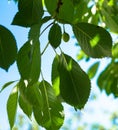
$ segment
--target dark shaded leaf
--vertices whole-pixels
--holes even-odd
[[[17,51],[16,41],[13,35],[8,29],[1,25],[0,26],[0,67],[6,70],[7,71],[11,64],[12,65],[16,59]]]
[[[111,36],[110,35],[106,30],[101,27],[87,23],[79,23],[75,25],[74,24],[73,29],[74,33],[79,43],[79,44],[84,52],[89,56],[95,58],[107,57],[111,57],[112,40]]]
[[[62,126],[64,118],[63,113],[63,108],[61,104],[57,99],[52,88],[48,82],[44,81],[42,81],[39,86],[39,88],[42,94],[43,100],[43,107],[41,108],[34,107],[34,110],[33,108],[35,118],[39,125],[43,126],[44,127],[48,130],[57,130]]]
[[[66,102],[71,105],[75,107],[75,108],[79,108],[79,109],[83,108],[87,101],[89,97],[90,93],[90,87],[91,89],[90,81],[87,74],[81,69],[77,62],[73,60],[70,56],[63,54],[61,54],[59,60],[59,64],[58,69],[60,77],[60,93],[62,97],[65,101]]]
[[[17,106],[18,92],[17,86],[15,86],[12,91],[8,99],[7,104],[7,113],[10,126],[11,130],[13,126],[15,121]]]
[[[38,81],[38,80],[40,73],[40,63],[41,65],[40,61],[41,63],[40,58],[40,47],[39,43],[40,45],[39,41],[35,41],[35,43],[33,40],[29,40],[31,41],[26,42],[19,51],[17,60],[17,64],[21,77],[23,80],[27,80],[28,82],[28,83],[32,84]]]
[[[88,72],[87,72],[90,79],[92,79],[95,75],[97,71],[99,66],[99,62],[94,63],[89,69]]]
[[[57,23],[53,25],[50,29],[48,37],[50,44],[55,48],[56,48],[61,44],[61,40],[62,36],[61,28]]]
[[[51,16],[46,16],[43,18],[42,19],[41,23],[43,24],[47,22],[52,19]]]
[[[17,25],[25,27],[31,27],[32,25],[40,23],[41,21],[42,16],[44,11],[43,10],[42,1],[40,0],[19,0],[18,5],[18,11],[15,16],[13,20],[12,25]]]

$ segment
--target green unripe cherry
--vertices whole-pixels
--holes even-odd
[[[64,32],[62,36],[62,38],[64,42],[68,42],[70,38],[70,35],[68,33]]]

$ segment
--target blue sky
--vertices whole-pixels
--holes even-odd
[[[101,110],[107,111],[108,113],[117,110],[117,105],[116,105],[118,102],[117,100],[113,100],[113,96],[111,96],[107,97],[105,93],[100,93],[96,86],[96,84],[95,80],[96,79],[92,80],[92,93],[95,92],[99,95],[97,101],[92,101],[94,102],[89,101],[85,107],[86,108],[82,110],[82,119],[81,123],[85,121],[85,120],[90,124],[95,121],[96,122],[107,124],[109,123],[108,118],[108,114],[105,115],[107,116],[103,116]],[[11,30],[14,35],[15,36],[17,41],[18,47],[19,49],[27,40],[28,28],[26,28],[10,25],[14,16],[17,11],[17,6],[12,0],[9,4],[7,0],[2,0],[0,3],[0,24],[6,27],[10,30]],[[12,86],[2,91],[4,92],[0,93],[0,130],[8,130],[8,124],[6,108],[6,104],[8,96],[13,86]],[[42,58],[42,68],[44,76],[45,79],[50,82],[51,70],[51,66],[54,55],[54,53],[50,46],[46,51]],[[12,80],[16,80],[20,78],[17,69],[15,62],[10,68],[8,72],[2,69],[0,69],[0,88],[5,83]],[[78,49],[75,45],[76,39],[75,41],[72,37],[71,40],[70,39],[69,43],[62,43],[61,48],[62,46],[63,51],[70,55],[71,55],[75,60]],[[43,50],[44,47],[47,43],[47,32],[43,34],[40,40],[41,40],[41,49]],[[80,62],[81,67],[85,70],[87,70],[88,66],[93,62],[96,60],[92,60],[92,62],[88,64],[84,62]],[[100,69],[101,71],[106,64],[107,62],[107,59],[103,59],[102,61],[102,65],[101,65]],[[67,108],[65,108],[65,111],[67,118],[71,118],[72,115],[69,112]],[[66,31],[69,32],[72,36],[71,28],[67,26]],[[90,114],[89,115],[90,111],[94,112],[96,114]],[[78,120],[76,120],[76,125],[79,125]],[[74,130],[74,126],[73,125],[73,130]],[[71,110],[73,111],[72,107]]]

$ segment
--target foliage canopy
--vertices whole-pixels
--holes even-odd
[[[75,60],[70,56],[64,53],[62,48],[60,46],[62,40],[68,43],[70,36],[66,29],[67,25],[71,25],[73,33],[78,42],[77,46],[81,46],[81,50],[78,54],[78,60],[88,57],[97,58],[107,57],[111,58],[111,62],[108,66],[100,75],[98,79],[98,84],[101,90],[104,89],[106,90],[107,94],[113,93],[117,98],[118,94],[118,65],[117,61],[118,55],[118,43],[115,41],[113,44],[110,32],[115,33],[117,36],[118,30],[118,4],[117,0],[101,0],[97,1],[87,0],[23,0],[13,0],[18,3],[18,11],[13,18],[12,25],[27,27],[30,29],[27,40],[22,47],[18,51],[17,47],[17,43],[14,36],[12,32],[2,25],[0,25],[0,67],[8,72],[9,67],[16,61],[18,70],[21,77],[13,89],[8,99],[7,103],[7,107],[8,117],[11,130],[12,129],[15,119],[17,107],[18,104],[26,115],[31,119],[32,112],[39,125],[46,128],[48,130],[58,130],[63,124],[64,118],[62,102],[66,102],[72,106],[76,109],[82,109],[86,103],[90,95],[91,85],[89,77],[93,78],[97,71],[99,65],[99,61],[92,65],[87,74],[86,74]],[[49,83],[43,78],[41,62],[41,58],[45,51],[50,44],[55,53],[55,57],[52,64],[52,70],[51,75],[52,83]],[[40,38],[43,33],[49,28],[48,37],[48,41],[46,46],[42,52],[40,51],[41,42]],[[16,81],[10,81],[2,87],[1,91],[10,85]],[[42,26],[48,23],[44,30],[41,30]],[[58,47],[60,51],[59,55],[56,50]]]

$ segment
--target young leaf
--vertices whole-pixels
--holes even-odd
[[[18,5],[18,10],[19,10],[16,14],[13,20],[12,25],[17,25],[25,27],[31,27],[32,25],[40,23],[41,19],[43,15],[44,10],[43,12],[42,0],[19,0]]]
[[[19,51],[17,59],[17,64],[21,77],[23,80],[27,80],[28,82],[28,83],[32,84],[38,81],[38,80],[40,73],[40,63],[41,65],[40,61],[41,63],[40,58],[40,47],[39,43],[40,45],[39,41],[35,41],[35,43],[33,40],[29,40],[31,41],[26,42]]]
[[[57,24],[53,24],[53,25],[50,29],[48,37],[50,44],[55,48],[56,48],[60,45],[62,36],[61,27],[56,23]]]
[[[97,71],[99,66],[99,62],[94,63],[89,69],[88,72],[87,72],[90,79],[92,79],[95,75]]]
[[[49,83],[43,80],[40,84],[39,87],[40,90],[42,94],[43,100],[43,107],[41,108],[34,107],[33,110],[35,118],[39,125],[40,125],[46,128],[46,129],[53,130],[57,130],[61,127],[63,123],[64,117],[62,113],[63,113],[63,108],[61,104],[57,99],[52,88]]]
[[[0,67],[6,70],[7,71],[11,64],[13,64],[16,59],[17,51],[16,41],[13,35],[8,29],[1,25],[0,26]]]
[[[75,107],[75,108],[79,108],[79,109],[83,108],[87,101],[89,97],[90,93],[90,87],[91,89],[90,81],[87,74],[81,69],[77,62],[73,60],[70,56],[63,54],[61,54],[59,59],[58,72],[59,70],[60,80],[60,93],[62,97],[65,101],[66,102],[71,105]]]
[[[1,92],[6,88],[11,85],[11,84],[15,82],[16,81],[10,81],[6,83],[2,86],[2,87],[0,91]]]
[[[17,106],[18,92],[17,86],[15,86],[12,91],[8,99],[7,104],[7,110],[8,118],[11,130],[12,128],[13,127],[16,115]]]
[[[19,97],[19,105],[20,107],[26,115],[30,118],[32,113],[32,106],[28,103],[27,103],[26,99],[25,101],[21,95]]]
[[[73,31],[79,43],[79,44],[84,52],[89,56],[95,58],[109,57],[111,56],[112,40],[111,36],[110,35],[106,30],[101,27],[87,23],[80,23],[73,25]]]

